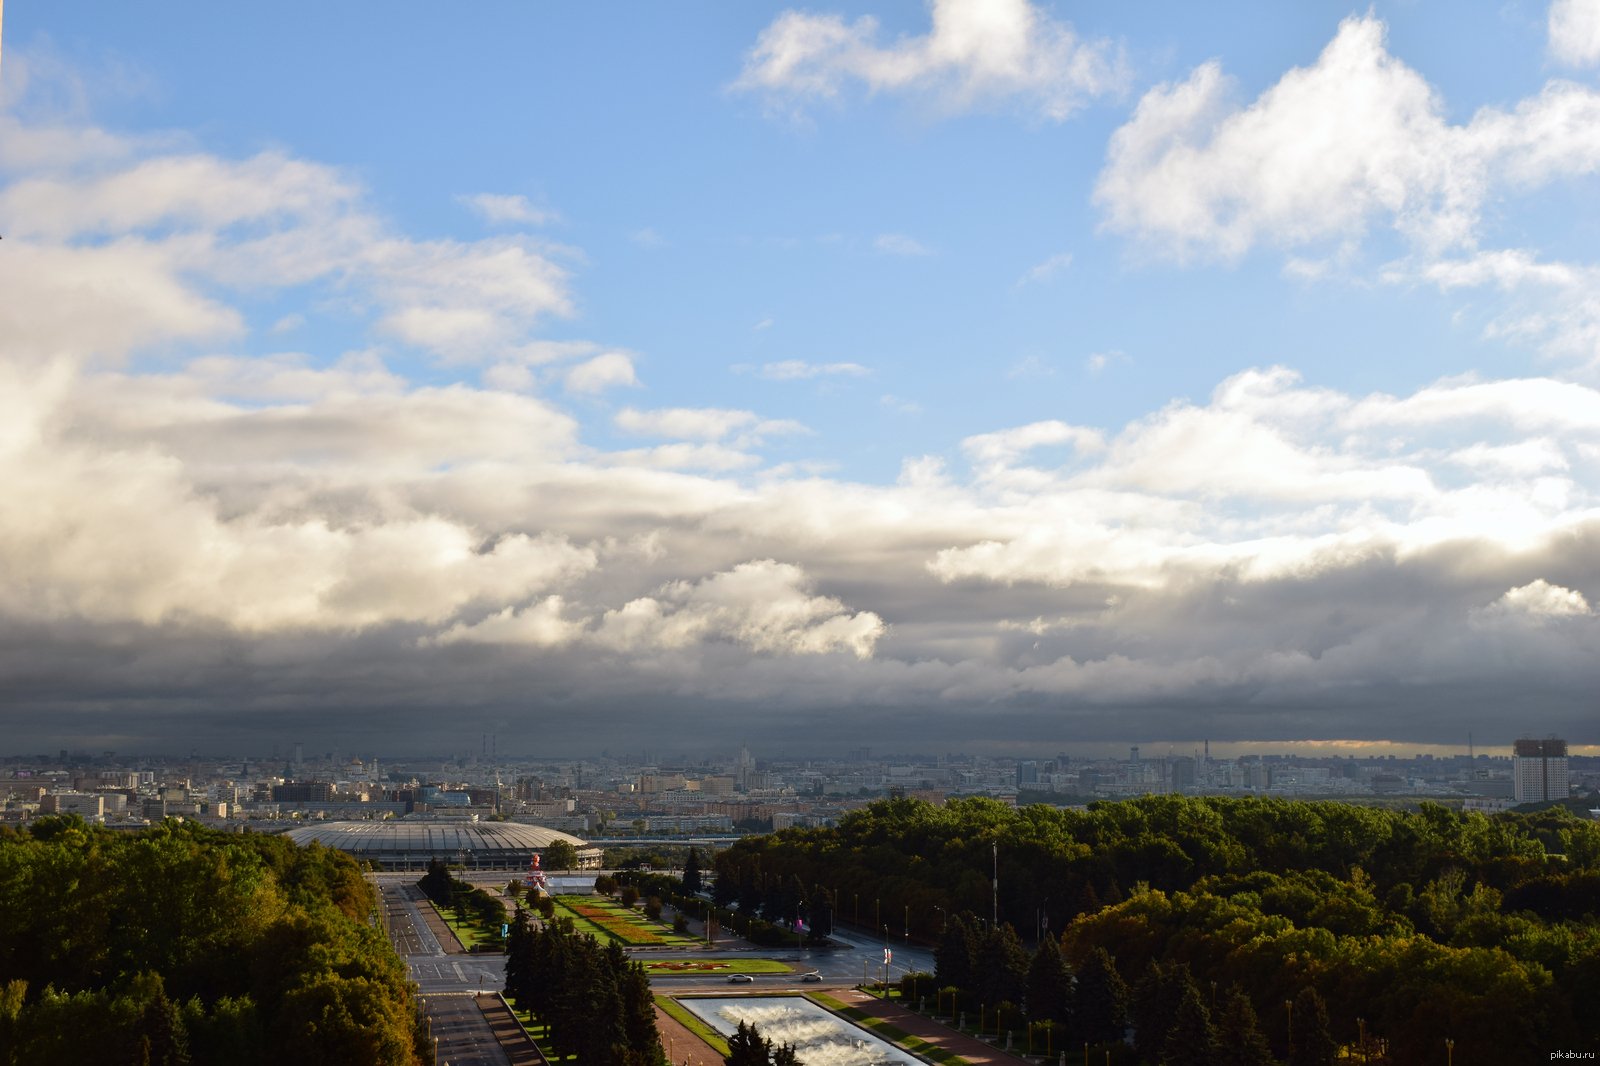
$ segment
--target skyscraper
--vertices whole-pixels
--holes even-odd
[[[1569,794],[1566,741],[1552,737],[1540,740],[1526,737],[1514,742],[1513,767],[1513,797],[1518,802],[1539,802],[1567,798]]]

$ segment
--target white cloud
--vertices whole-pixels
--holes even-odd
[[[1350,17],[1313,65],[1292,70],[1243,110],[1230,104],[1232,86],[1215,60],[1196,69],[1186,81],[1155,86],[1139,103],[1132,120],[1115,133],[1094,197],[1106,212],[1106,225],[1179,260],[1197,256],[1236,258],[1261,242],[1291,248],[1321,243],[1354,246],[1376,220],[1386,220],[1417,247],[1430,252],[1474,245],[1483,203],[1495,188],[1526,189],[1562,176],[1593,173],[1600,164],[1600,94],[1572,83],[1553,82],[1509,112],[1484,107],[1463,127],[1447,123],[1442,99],[1420,75],[1386,52],[1384,23],[1373,17]]]
[[[1020,278],[1017,284],[1019,286],[1034,282],[1045,282],[1051,280],[1058,272],[1066,269],[1071,264],[1073,257],[1071,253],[1061,253],[1050,257],[1031,269]]]
[[[1554,0],[1549,10],[1548,21],[1549,46],[1552,56],[1560,62],[1573,66],[1588,66],[1600,61],[1600,0]]]
[[[780,381],[807,379],[822,376],[834,376],[838,375],[860,377],[870,376],[871,372],[869,368],[853,363],[814,364],[801,360],[787,360],[763,365],[757,372],[763,378]],[[735,367],[736,372],[742,372],[746,367]]]
[[[570,368],[563,375],[565,386],[569,391],[581,393],[598,393],[608,388],[620,386],[640,387],[641,383],[636,376],[632,359],[629,355],[621,352],[608,352]]]
[[[643,411],[626,407],[613,418],[616,426],[630,433],[681,439],[720,440],[737,431],[743,441],[757,439],[763,434],[789,434],[810,432],[802,424],[791,420],[763,420],[751,411],[710,408],[674,408]]]
[[[508,608],[471,626],[459,624],[437,638],[441,644],[467,642],[556,646],[582,641],[612,651],[646,654],[681,650],[708,642],[727,641],[760,653],[784,655],[816,655],[842,651],[867,660],[886,628],[881,620],[869,611],[852,614],[838,599],[810,594],[808,578],[800,568],[769,559],[746,562],[697,582],[678,581],[606,613],[595,626],[590,618],[572,622],[561,617],[565,605],[558,595],[519,611]]]
[[[486,360],[526,340],[527,333],[547,318],[571,313],[567,273],[542,246],[523,238],[475,242],[416,241],[392,235],[383,221],[365,211],[360,188],[336,170],[268,152],[238,163],[195,154],[131,160],[123,169],[90,168],[81,174],[69,161],[27,176],[0,190],[0,212],[12,220],[0,280],[9,297],[0,313],[0,327],[18,346],[87,352],[115,359],[162,339],[202,340],[234,336],[243,329],[239,314],[221,303],[215,289],[254,290],[314,284],[357,311],[372,313],[375,331],[451,359]],[[204,290],[188,280],[198,274],[210,283]]]
[[[879,251],[884,253],[905,256],[923,256],[933,254],[931,250],[927,248],[912,238],[901,234],[881,234],[874,241],[874,247]]]
[[[635,243],[651,248],[663,246],[667,241],[652,228],[647,227],[633,232],[630,237]]]
[[[1479,627],[1494,627],[1508,624],[1543,625],[1556,620],[1590,616],[1592,612],[1588,601],[1581,593],[1549,583],[1541,578],[1526,585],[1511,589],[1485,608],[1472,610],[1471,621]]]
[[[871,93],[884,91],[927,94],[948,111],[960,111],[1013,98],[1049,117],[1062,120],[1094,97],[1119,90],[1125,81],[1119,58],[1107,41],[1082,41],[1068,25],[1054,21],[1026,0],[930,0],[932,30],[922,37],[904,38],[888,48],[877,46],[878,23],[866,15],[849,24],[842,16],[785,11],[762,32],[733,88],[791,101],[837,98],[849,83],[858,83]]]
[[[869,612],[851,613],[838,599],[810,594],[810,581],[799,567],[768,559],[744,563],[698,582],[677,582],[660,590],[655,596],[638,599],[604,615],[596,635],[596,641],[619,650],[675,650],[708,640],[729,640],[760,652],[795,655],[844,651],[866,660],[886,628],[879,617]]]
[[[491,223],[522,222],[538,226],[554,220],[559,216],[531,205],[524,195],[479,194],[458,196],[457,200]]]

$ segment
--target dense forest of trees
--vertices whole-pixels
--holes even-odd
[[[1456,1063],[1527,1061],[1559,1048],[1595,1048],[1600,1030],[1600,827],[1557,808],[1536,814],[1462,815],[1432,804],[1413,814],[1334,803],[1152,796],[1069,811],[968,798],[939,809],[915,800],[884,801],[846,817],[837,829],[793,829],[741,841],[716,857],[718,895],[760,910],[774,885],[834,896],[842,919],[859,907],[868,922],[875,904],[898,925],[909,905],[913,933],[940,944],[938,982],[975,1010],[1005,1004],[1013,1021],[1051,1022],[1077,1040],[1118,1039],[1126,1025],[1138,1029],[1138,1056],[1151,1063],[1167,1060],[1166,1039],[1181,1026],[1203,1045],[1226,1030],[1286,1059],[1293,1026],[1296,1062],[1316,1061],[1310,1045],[1354,1045],[1362,1032],[1385,1042],[1395,1062],[1444,1064],[1450,1037]],[[1000,885],[996,901],[990,882],[997,847]],[[997,905],[1000,929],[987,921]]]
[[[414,1066],[426,1040],[404,965],[371,918],[374,892],[350,857],[315,845],[304,848],[274,834],[228,834],[171,819],[135,835],[90,827],[75,817],[39,819],[22,832],[0,827],[0,1066],[49,1066],[101,1062],[164,1066],[286,1062],[364,1066]]]
[[[547,920],[534,928],[525,911],[519,910],[511,926],[507,955],[505,994],[519,1010],[528,1010],[535,1022],[548,1028],[546,1046],[558,1056],[576,1056],[581,1066],[667,1066],[656,1024],[653,994],[642,963],[633,962],[615,941],[602,948],[593,936],[575,933],[570,919]]]

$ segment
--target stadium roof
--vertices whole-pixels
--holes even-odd
[[[534,853],[541,853],[556,840],[568,842],[581,853],[592,851],[597,859],[599,851],[590,842],[543,826],[506,822],[429,821],[383,820],[316,823],[292,830],[284,835],[297,844],[306,845],[315,841],[358,858],[372,860],[386,867],[417,864],[425,865],[430,857],[478,868],[503,868],[527,864]]]

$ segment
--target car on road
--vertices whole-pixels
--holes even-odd
[[[822,980],[821,973],[813,971],[802,975],[801,980],[804,982],[821,982]]]
[[[728,983],[754,983],[754,978],[747,974],[733,974],[728,979]]]

